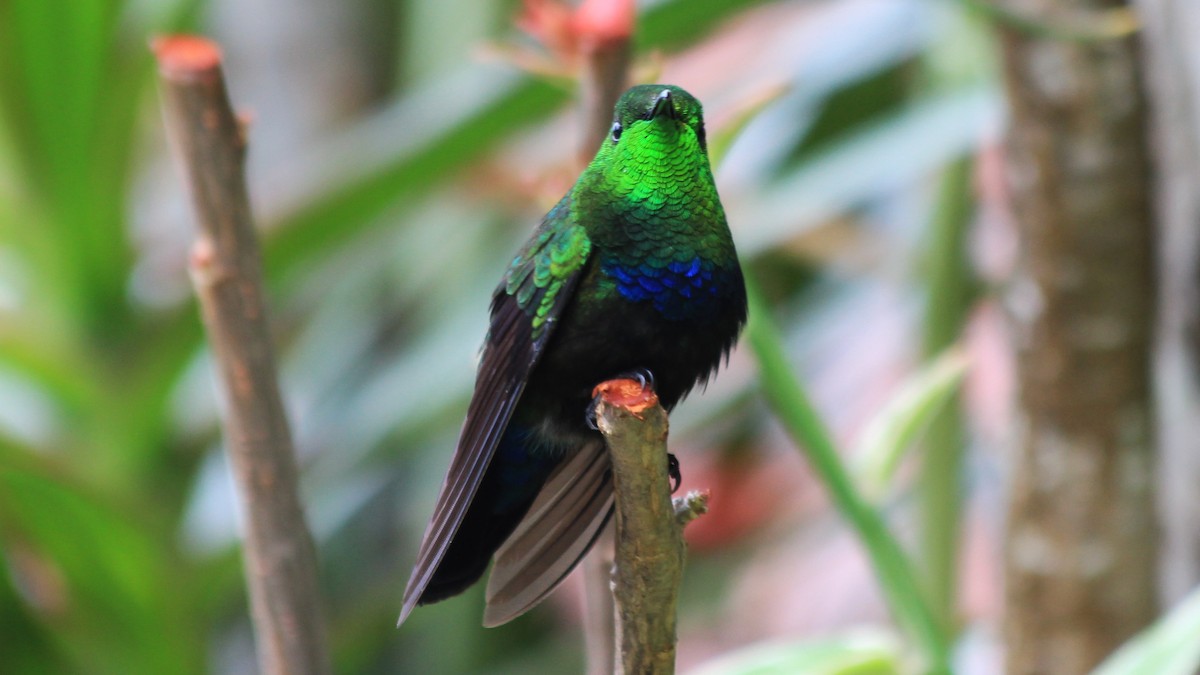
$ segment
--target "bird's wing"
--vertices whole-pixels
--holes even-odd
[[[568,198],[564,198],[547,216],[527,244],[514,259],[493,298],[489,333],[484,347],[473,394],[457,446],[419,550],[417,561],[406,588],[399,623],[403,622],[416,605],[459,528],[527,382],[588,259],[591,245],[583,226],[572,222]]]
[[[613,489],[610,463],[605,445],[598,441],[580,448],[549,477],[527,514],[497,552],[487,588],[487,604],[484,617],[484,626],[497,626],[521,615],[540,602],[562,581],[588,551],[607,523],[613,511]]]

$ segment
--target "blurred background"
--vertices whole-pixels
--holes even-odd
[[[171,31],[199,31],[222,44],[232,99],[250,117],[250,191],[261,231],[284,392],[303,468],[303,493],[317,545],[335,670],[340,673],[567,673],[584,671],[577,578],[527,616],[499,629],[481,629],[482,589],[418,611],[396,631],[401,594],[466,408],[492,289],[515,249],[576,177],[589,135],[579,97],[588,58],[588,24],[552,0],[0,0],[0,672],[248,673],[257,671],[238,548],[238,511],[222,449],[213,375],[185,265],[194,226],[180,174],[166,148],[148,39]],[[704,102],[720,190],[740,254],[769,311],[754,319],[778,328],[791,370],[804,384],[863,495],[912,557],[929,609],[949,644],[956,673],[1001,673],[1005,506],[1034,395],[1019,396],[1018,338],[1035,302],[1013,284],[1022,260],[1011,156],[1003,148],[1006,125],[1028,120],[1013,90],[1077,86],[1070,69],[1089,66],[1053,50],[1118,61],[1145,27],[1118,2],[952,0],[641,0],[632,32],[631,81],[678,83]],[[673,414],[671,442],[688,488],[710,490],[712,512],[687,528],[690,550],[680,611],[681,672],[911,672],[917,650],[892,619],[868,555],[759,388],[761,359],[744,340],[720,376]],[[1160,337],[1162,413],[1149,408],[1150,384],[1133,385],[1139,458],[1146,514],[1158,498],[1164,547],[1146,540],[1148,568],[1165,570],[1146,607],[1170,606],[1196,583],[1194,390],[1184,339]],[[1169,123],[1200,128],[1171,66],[1189,60],[1186,3],[1148,2],[1164,38],[1151,52],[1169,109],[1160,119],[1162,161],[1122,162],[1133,177],[1089,174],[1127,187],[1147,183],[1152,163],[1184,181],[1161,211],[1185,226],[1159,241],[1187,244],[1196,146],[1169,133]],[[1191,289],[1165,281],[1160,305],[1178,328],[1188,321]],[[1113,99],[1142,116],[1143,75],[1106,79],[1129,94]],[[1141,336],[1153,328],[1154,285],[1137,286]],[[1129,344],[1123,360],[1149,373],[1150,337]],[[1151,472],[1155,419],[1168,472]],[[1149,143],[1149,120],[1112,143]],[[1194,248],[1173,246],[1175,269],[1191,270]],[[1143,265],[1133,278],[1178,278]],[[1119,274],[1122,246],[1102,252]],[[1027,18],[1049,7],[1051,24]]]

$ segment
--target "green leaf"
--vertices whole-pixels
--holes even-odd
[[[171,566],[167,552],[174,544],[153,538],[153,530],[52,467],[18,449],[4,447],[0,453],[5,468],[0,469],[0,553],[25,601],[28,615],[47,628],[60,658],[72,661],[76,671],[104,673],[138,672],[173,673],[198,672],[203,664],[203,637],[183,607],[185,595],[178,592],[181,572]]]
[[[817,641],[799,643],[787,642],[769,642],[750,645],[709,661],[690,673],[690,675],[896,675],[901,672],[902,653],[896,637],[876,631],[864,631]]]
[[[1127,642],[1096,669],[1092,675],[1191,675],[1200,671],[1200,595],[1199,586],[1167,614]]]
[[[917,583],[912,564],[897,540],[888,529],[880,513],[859,494],[843,462],[831,435],[798,378],[794,375],[780,335],[760,290],[751,276],[746,279],[750,309],[746,337],[759,366],[760,384],[764,397],[788,433],[802,450],[831,496],[836,507],[852,526],[866,549],[885,597],[893,614],[919,645],[933,672],[948,672],[949,650],[948,639],[937,623]]]
[[[633,37],[639,46],[646,46],[669,51],[681,49],[696,41],[718,26],[720,22],[737,13],[765,3],[769,0],[666,0],[647,3],[638,19],[638,29]]]
[[[968,361],[964,354],[952,347],[930,363],[904,383],[893,397],[865,427],[853,454],[853,468],[860,489],[869,500],[877,501],[885,495],[895,470],[905,453],[948,401],[952,399],[966,372]]]

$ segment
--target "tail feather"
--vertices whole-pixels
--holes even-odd
[[[436,602],[461,593],[482,577],[493,555],[525,516],[546,479],[559,461],[549,458],[541,458],[530,455],[524,446],[525,434],[510,431],[506,433],[491,464],[487,469],[463,519],[418,601],[420,605]]]
[[[589,550],[609,520],[613,509],[612,476],[607,452],[603,443],[595,442],[581,448],[559,466],[550,476],[525,516],[496,553],[496,562],[489,579],[484,624],[489,627],[502,624],[524,613],[539,603],[553,591]]]
[[[488,503],[477,498],[468,511],[454,538],[416,604],[423,605],[440,601],[459,594],[479,580],[485,572],[493,554],[503,541],[504,537],[515,528],[523,514],[512,514],[497,516],[488,512]]]

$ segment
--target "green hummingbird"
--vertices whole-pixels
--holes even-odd
[[[496,626],[517,617],[545,598],[585,555],[613,513],[611,468],[602,437],[587,418],[593,389],[600,382],[634,373],[652,380],[661,404],[669,411],[695,386],[707,381],[732,348],[748,314],[743,276],[709,163],[701,103],[678,86],[653,84],[632,87],[618,100],[610,133],[570,191],[554,206],[512,261],[492,298],[490,326],[461,435],[405,591],[400,624],[415,607],[456,595],[480,579],[493,558],[483,625]]]

